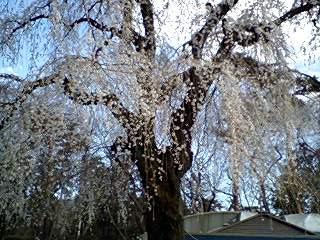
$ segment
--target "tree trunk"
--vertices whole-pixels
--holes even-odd
[[[150,200],[151,208],[147,211],[146,216],[146,227],[148,235],[148,240],[182,240],[184,236],[183,231],[183,219],[182,202],[180,192],[180,181],[178,178],[177,181],[166,181],[162,184],[158,185],[157,196],[153,196],[153,200]]]
[[[234,210],[235,211],[239,211],[241,210],[240,203],[240,190],[239,183],[237,182],[233,182],[232,197],[232,203],[230,208]]]
[[[269,205],[267,200],[267,196],[265,186],[263,182],[261,182],[260,185],[261,194],[262,202],[264,210],[268,213],[270,213],[270,210]]]
[[[183,240],[184,236],[183,227],[183,208],[180,190],[181,178],[185,172],[180,170],[177,161],[177,155],[174,154],[174,150],[167,148],[165,152],[158,153],[154,142],[148,146],[150,156],[145,155],[146,151],[145,147],[141,148],[138,146],[135,150],[132,155],[137,160],[137,164],[148,203],[148,208],[145,214],[146,225],[146,229],[148,236],[148,240]],[[152,159],[157,159],[162,161],[150,160]]]
[[[299,214],[303,214],[304,212],[303,203],[301,199],[301,194],[298,192],[296,195],[296,199],[295,197],[296,203],[297,213]]]
[[[38,239],[43,240],[47,240],[51,239],[52,222],[46,214],[41,222],[41,225],[39,227],[36,231],[37,231],[37,235]]]
[[[0,214],[0,240],[4,239],[6,231],[6,215],[3,209],[2,212]]]

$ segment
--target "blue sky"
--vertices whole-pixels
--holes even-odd
[[[165,21],[161,25],[160,34],[167,38],[170,44],[174,47],[179,47],[190,38],[190,34],[196,30],[203,21],[205,16],[205,4],[206,0],[202,0],[178,6],[177,5],[180,1],[176,0],[171,1],[168,9],[168,13],[161,16]],[[308,74],[320,77],[320,58],[314,59],[312,65],[308,64],[308,56],[304,54],[300,48],[304,46],[308,48],[308,42],[311,38],[311,32],[312,30],[311,25],[306,23],[306,21],[301,21],[299,26],[296,27],[289,25],[284,26],[288,35],[288,42],[292,51],[298,53],[289,60],[290,66]],[[0,73],[9,73],[16,74],[22,77],[26,76],[28,71],[28,50],[32,46],[27,44],[22,51],[22,58],[15,65],[4,62],[3,56],[0,56]],[[185,20],[185,15],[181,15],[181,10],[183,14],[198,16],[198,21],[190,23],[192,18]],[[155,1],[156,8],[162,9],[165,4],[165,1]],[[312,53],[316,56],[320,56],[320,48],[315,52],[310,49],[306,49],[308,53]],[[289,8],[293,1],[287,0],[286,2]],[[40,35],[41,38],[46,38],[42,31]],[[24,0],[27,3],[31,0]],[[159,21],[156,25],[160,25]],[[239,5],[244,4],[240,2]],[[184,22],[186,24],[180,24]]]

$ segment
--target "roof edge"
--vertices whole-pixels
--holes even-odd
[[[219,233],[214,234],[198,233],[200,234],[185,233],[185,234],[193,236],[229,236],[238,237],[236,236],[245,237],[264,237],[268,238],[273,237],[281,239],[282,238],[287,238],[298,239],[305,238],[306,236],[309,238],[316,239],[320,239],[320,236],[318,235],[272,235],[254,234],[250,234],[250,236],[246,234],[235,234],[237,233],[232,234],[228,233],[229,234]]]

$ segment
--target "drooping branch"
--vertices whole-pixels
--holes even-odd
[[[180,156],[176,158],[181,160],[180,165],[180,171],[183,173],[188,170],[192,162],[191,142],[192,138],[191,133],[191,129],[195,121],[195,119],[208,92],[209,87],[213,82],[215,78],[220,71],[219,62],[215,62],[215,67],[201,69],[198,67],[194,67],[184,72],[181,82],[187,85],[188,89],[189,89],[180,108],[173,112],[172,116],[172,120],[170,128],[171,137],[173,142],[173,148],[179,150],[175,152]],[[272,82],[275,76],[284,76],[293,77],[292,81],[297,83],[300,86],[307,86],[308,91],[320,91],[320,83],[316,78],[297,72],[288,68],[282,68],[277,65],[262,63],[256,60],[246,56],[237,54],[231,56],[230,60],[239,70],[243,69],[245,77],[252,78],[256,81],[260,79],[262,76],[271,78],[269,84],[277,84],[277,82]],[[261,88],[267,83],[260,82]]]
[[[25,85],[25,86],[21,92],[15,99],[13,102],[7,103],[6,102],[6,106],[8,110],[8,115],[3,118],[0,123],[0,129],[1,131],[12,117],[14,113],[18,108],[20,105],[26,101],[28,96],[37,89],[39,88],[48,86],[54,83],[58,80],[59,74],[55,74],[37,80],[29,83]],[[13,79],[20,79],[20,78],[14,75],[12,75]]]
[[[288,74],[290,70],[286,67],[282,67],[277,64],[269,64],[261,62],[251,57],[241,54],[233,54],[228,57],[232,62],[234,64],[238,67],[238,74],[243,73],[246,79],[255,81],[262,89],[269,84],[276,84],[276,80]]]
[[[124,128],[129,129],[133,129],[136,125],[138,121],[137,117],[131,112],[126,109],[121,103],[119,99],[115,94],[101,93],[89,93],[75,89],[72,85],[71,81],[65,76],[62,83],[64,92],[68,98],[79,104],[84,105],[94,105],[101,104],[107,106],[111,111],[114,116],[120,123]],[[34,91],[40,88],[46,87],[50,85],[58,83],[62,78],[60,72],[52,75],[27,83],[19,94],[14,101],[3,104],[1,105],[6,106],[8,111],[8,115],[3,118],[0,123],[0,129],[1,131],[12,117],[14,113],[27,99]],[[4,76],[8,78],[10,75],[14,79],[21,79],[17,76],[13,75],[1,74],[0,76]]]
[[[111,111],[114,116],[120,123],[124,128],[128,129],[132,129],[137,125],[138,119],[134,114],[126,109],[121,103],[119,99],[115,94],[105,93],[88,93],[82,90],[81,91],[77,89],[73,88],[71,82],[69,78],[65,76],[63,80],[63,85],[65,94],[72,100],[77,103],[83,105],[94,105],[101,104],[107,106]]]
[[[18,19],[3,23],[7,26],[13,25],[10,30],[9,27],[5,36],[6,38],[2,40],[3,45],[17,32],[24,29],[30,25],[40,20],[45,19],[50,19],[50,13],[46,13],[45,10],[46,8],[51,6],[51,1],[49,1],[43,6],[39,7],[35,7],[34,11],[29,14],[31,16],[28,18],[24,18],[21,20]],[[128,36],[124,33],[124,24],[120,28],[113,26],[108,26],[101,22],[91,17],[87,14],[84,14],[83,16],[77,19],[70,23],[63,23],[70,29],[74,29],[78,24],[86,23],[92,27],[103,32],[110,32],[110,39],[115,36],[123,40],[127,41]],[[129,39],[135,47],[138,52],[149,44],[147,38],[143,36],[137,32],[132,28],[129,29],[132,39]],[[98,4],[103,1],[97,1],[86,11],[88,13]]]
[[[294,95],[304,95],[313,92],[320,92],[320,82],[318,78],[301,72],[295,69],[291,69],[287,67],[282,68],[275,64],[269,64],[260,62],[257,60],[250,57],[239,54],[235,54],[231,56],[232,61],[237,65],[239,69],[242,68],[245,73],[246,79],[252,78],[256,81],[260,79],[265,80],[259,82],[259,87],[265,87],[266,84],[270,83],[274,85],[278,83],[273,80],[273,79],[290,74],[292,74],[293,82],[297,87],[294,92]]]

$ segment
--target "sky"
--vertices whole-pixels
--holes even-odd
[[[206,0],[191,1],[187,4],[184,3],[187,1],[176,0],[166,1],[155,1],[155,9],[162,9],[167,8],[166,11],[162,11],[157,18],[158,27],[161,24],[159,35],[164,36],[170,45],[176,48],[178,48],[190,38],[191,34],[195,32],[198,28],[205,20],[206,11],[205,6]],[[310,64],[306,55],[305,57],[300,47],[303,45],[308,46],[307,42],[311,37],[311,26],[301,22],[302,26],[295,29],[289,25],[284,27],[289,35],[288,41],[292,49],[298,53],[294,58],[288,59],[290,66],[308,74],[320,77],[320,58],[315,60]],[[9,73],[16,74],[23,77],[27,75],[27,65],[28,61],[26,56],[23,56],[19,62],[16,65],[5,63],[4,64],[0,55],[0,73]],[[245,2],[241,1],[238,3],[240,10],[240,6],[256,0],[246,0]],[[287,9],[291,6],[293,1],[291,0],[287,0]],[[196,21],[192,21],[191,18],[185,16],[197,16]],[[26,55],[26,49],[22,51],[22,55]],[[212,3],[220,2],[220,0],[216,0]],[[163,19],[160,24],[159,19]],[[319,52],[318,56],[320,56],[320,48]],[[234,13],[235,16],[238,13]]]

